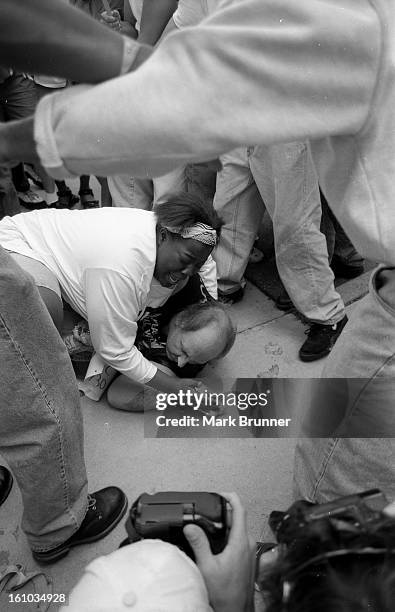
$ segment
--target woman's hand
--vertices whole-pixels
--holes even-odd
[[[110,14],[108,11],[106,11],[102,12],[100,22],[117,31],[121,30],[121,19],[120,14],[118,10],[112,10]]]
[[[203,530],[196,525],[187,525],[184,529],[184,533],[194,552],[197,565],[205,581],[209,596],[210,603],[215,612],[252,612],[254,608],[253,600],[254,592],[253,588],[255,563],[255,542],[249,539],[246,521],[246,513],[237,494],[223,494],[232,506],[232,524],[228,542],[222,553],[216,555],[212,554],[208,540]]]
[[[186,378],[180,378],[166,374],[158,369],[154,377],[150,381],[146,383],[148,386],[153,387],[161,391],[169,393],[177,393],[180,391],[186,392],[190,391],[193,393],[202,393],[206,388],[204,384],[198,379]]]

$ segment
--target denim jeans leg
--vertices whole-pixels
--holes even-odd
[[[351,408],[345,417],[340,429],[343,437],[328,439],[306,439],[298,441],[295,458],[295,494],[314,501],[323,502],[338,496],[374,487],[380,487],[390,499],[395,499],[395,439],[393,435],[394,428],[395,366],[395,269],[378,269],[372,276],[369,294],[359,302],[352,314],[350,320],[328,358],[323,374],[327,378],[356,378],[360,387],[359,392],[354,395]],[[384,299],[383,294],[384,287],[387,293]]]
[[[15,188],[13,184],[10,169],[0,166],[0,221],[5,216],[12,216],[21,212],[22,212]]]
[[[146,210],[152,210],[153,192],[153,185],[151,179],[137,179],[126,174],[107,177],[108,186],[112,199],[112,205],[115,207],[123,207],[138,208]]]
[[[153,179],[153,206],[154,210],[157,205],[167,201],[169,195],[187,191],[186,170],[185,166],[181,166],[162,176]]]
[[[20,487],[24,508],[22,525],[32,549],[38,551],[48,550],[55,547],[67,539],[77,530],[85,515],[87,504],[87,481],[83,450],[83,426],[78,392],[72,367],[66,350],[40,297],[32,278],[18,266],[4,250],[0,247],[0,368],[3,383],[0,387],[0,453],[5,457]]]
[[[38,102],[37,94],[34,82],[22,74],[14,74],[4,82],[5,90],[3,93],[3,100],[6,121],[21,119],[31,116],[34,112]]]
[[[253,179],[249,168],[247,156],[247,149],[241,148],[221,156],[222,169],[217,176],[216,192],[214,199],[214,208],[224,222],[219,243],[213,255],[217,265],[218,277],[218,288],[224,293],[232,293],[240,288],[244,272],[248,262],[249,255],[257,235],[264,211],[264,205]]]
[[[336,235],[335,230],[333,223],[333,216],[325,199],[321,199],[321,208],[322,212],[321,219],[320,230],[325,237],[327,246],[328,256],[329,262],[331,262],[334,254],[335,248]]]
[[[364,259],[357,251],[333,213],[324,197],[321,201],[322,205],[322,216],[321,229],[326,237],[328,247],[329,261],[332,261],[332,257],[334,254],[345,263],[359,264],[363,264]]]
[[[285,287],[298,310],[309,320],[330,325],[335,324],[343,318],[345,313],[344,305],[334,286],[334,275],[329,266],[328,255],[325,237],[320,231],[321,213],[321,204],[317,177],[308,147],[305,143],[289,143],[255,148],[250,160],[251,171],[273,223],[277,267]]]

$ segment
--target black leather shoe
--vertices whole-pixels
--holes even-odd
[[[54,203],[49,206],[49,208],[62,209],[70,209],[74,207],[79,201],[79,197],[72,193],[69,187],[61,191],[57,191],[58,200]]]
[[[13,480],[12,474],[8,469],[3,466],[0,466],[0,507],[4,503],[8,496],[12,488]]]
[[[305,362],[311,362],[324,357],[329,354],[346,324],[348,320],[346,314],[343,319],[334,325],[327,325],[315,323],[312,323],[309,329],[306,333],[308,337],[302,346],[299,352],[300,359]]]
[[[240,287],[239,289],[231,293],[223,293],[222,291],[218,290],[218,301],[224,304],[232,305],[241,301],[244,295],[244,288]]]
[[[356,278],[364,272],[364,265],[363,260],[357,261],[353,263],[351,262],[347,262],[336,255],[333,255],[332,260],[330,266],[336,278],[342,278],[349,279]]]
[[[72,547],[97,541],[101,539],[111,532],[123,517],[127,508],[127,499],[124,493],[117,487],[107,487],[88,496],[88,509],[85,517],[78,531],[66,541],[62,544],[53,549],[44,552],[34,551],[32,553],[34,558],[38,563],[47,564],[56,562],[67,555]]]

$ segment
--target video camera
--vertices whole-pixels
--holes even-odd
[[[195,524],[202,528],[207,536],[213,554],[219,554],[225,547],[227,542],[231,524],[232,510],[230,505],[225,498],[216,493],[208,492],[160,492],[152,495],[144,493],[133,503],[125,526],[129,537],[122,542],[122,546],[147,538],[153,539],[157,538],[175,545],[185,552],[190,558],[194,559],[194,554],[183,533],[183,526],[190,524]]]

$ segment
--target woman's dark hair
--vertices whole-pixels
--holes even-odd
[[[213,207],[212,203],[199,197],[195,194],[186,192],[181,192],[167,196],[167,201],[157,205],[155,209],[159,225],[166,227],[176,227],[182,229],[187,228],[199,222],[208,225],[214,229],[219,237],[223,222],[217,214]]]
[[[225,356],[233,346],[236,336],[236,328],[232,320],[227,311],[226,307],[219,303],[212,301],[208,302],[193,304],[188,306],[174,316],[174,323],[183,330],[189,332],[193,332],[214,324],[221,329],[225,339],[225,344],[223,349],[217,358]]]
[[[324,518],[305,526],[297,532],[291,544],[281,550],[278,561],[268,569],[260,583],[266,604],[265,612],[337,612],[393,612],[395,599],[395,551],[395,530],[395,519],[384,516],[376,525],[357,532],[340,535],[330,518]],[[336,556],[338,549],[347,550],[347,554]],[[309,565],[308,560],[320,555],[320,559]]]

